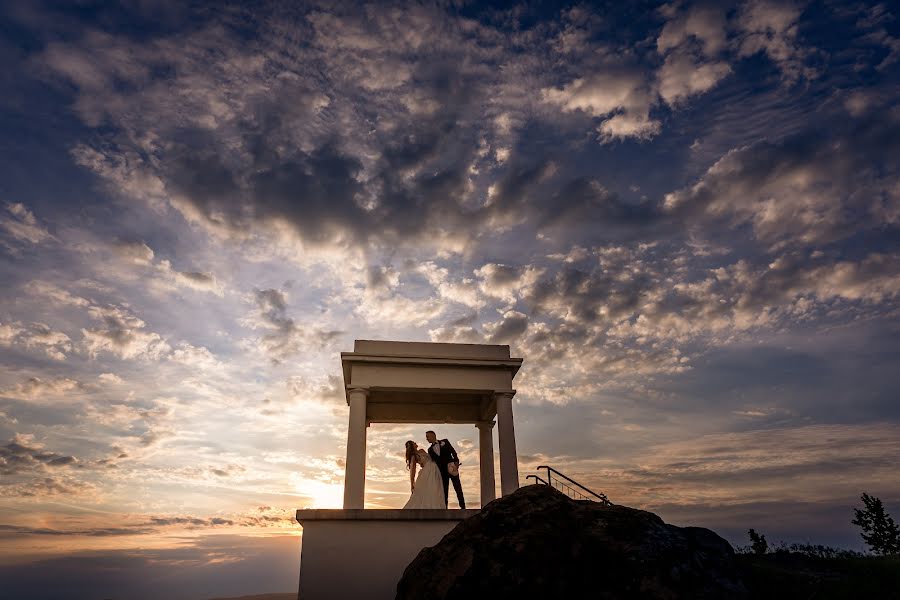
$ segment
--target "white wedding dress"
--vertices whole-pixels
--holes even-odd
[[[443,484],[439,468],[425,450],[417,450],[418,463],[421,467],[415,481],[415,487],[404,509],[447,509],[444,499]]]

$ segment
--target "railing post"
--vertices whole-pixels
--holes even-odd
[[[549,466],[546,466],[542,467],[538,467],[539,471],[542,468],[546,469],[547,472],[546,475],[547,482],[550,487],[554,487],[552,483],[551,475],[551,471]]]

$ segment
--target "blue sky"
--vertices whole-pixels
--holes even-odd
[[[120,593],[126,583],[84,573],[157,569],[159,578],[127,594],[195,598],[235,591],[219,574],[223,564],[248,573],[240,593],[293,589],[301,537],[290,516],[296,508],[341,504],[347,409],[341,393],[339,357],[357,338],[507,344],[526,362],[518,378],[515,411],[522,474],[548,463],[607,493],[612,501],[653,510],[672,523],[709,526],[737,544],[751,526],[775,539],[860,547],[850,510],[864,489],[900,512],[900,413],[897,402],[900,182],[900,24],[890,4],[752,1],[731,3],[544,4],[356,4],[105,2],[5,4],[0,25],[0,278],[0,575],[23,589],[40,590],[43,568],[87,578],[98,594]],[[425,437],[417,428],[380,426],[370,430],[367,505],[399,508],[407,495],[402,441]],[[474,429],[448,425],[442,430],[475,466]],[[477,474],[462,470],[468,496],[477,499]],[[84,581],[44,594],[73,598]]]

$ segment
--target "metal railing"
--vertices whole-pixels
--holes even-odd
[[[534,484],[538,484],[539,483],[545,485],[549,485],[549,482],[548,482],[539,476],[534,474],[526,476],[526,479],[535,479]]]
[[[538,466],[537,471],[546,470],[546,479],[536,475],[529,475],[525,479],[534,479],[536,484],[548,485],[564,493],[572,499],[589,500],[601,503],[608,506],[611,504],[606,495],[601,493],[594,492],[555,469],[548,466]]]

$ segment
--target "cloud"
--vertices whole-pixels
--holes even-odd
[[[798,21],[803,11],[802,7],[794,2],[776,2],[769,0],[749,0],[741,6],[737,19],[737,26],[740,31],[738,53],[741,57],[751,56],[759,52],[765,53],[780,69],[785,80],[792,82],[802,78],[808,79],[817,76],[816,70],[806,64],[807,57],[811,55],[812,50],[803,46],[798,40]]]
[[[112,537],[138,535],[151,533],[155,530],[144,527],[129,527],[125,528],[113,527],[85,529],[63,530],[48,528],[40,528],[23,526],[7,525],[0,525],[0,538],[10,536],[48,536],[57,537],[72,536],[79,537],[83,536],[92,537]]]
[[[504,228],[550,220],[559,211],[558,200],[536,191],[551,178],[556,167],[546,159],[520,164],[511,148],[522,125],[532,118],[558,125],[560,113],[583,113],[593,120],[602,141],[657,136],[662,124],[649,113],[658,100],[655,75],[635,61],[624,64],[611,50],[594,41],[596,52],[582,52],[564,84],[534,74],[554,72],[540,49],[521,55],[522,42],[488,25],[456,19],[438,10],[422,8],[388,18],[376,11],[360,15],[340,15],[320,10],[308,13],[299,30],[310,36],[309,48],[291,43],[291,58],[275,62],[272,51],[286,43],[279,29],[256,45],[236,44],[229,28],[213,27],[140,43],[91,31],[75,43],[51,43],[40,59],[49,76],[61,77],[77,87],[76,108],[88,125],[107,120],[121,128],[148,132],[128,142],[122,137],[99,148],[78,147],[75,154],[80,163],[105,179],[121,196],[141,198],[161,212],[167,206],[214,235],[237,242],[272,243],[299,241],[302,255],[337,248],[373,250],[424,246],[455,253],[469,252],[474,241]],[[696,75],[674,58],[664,73],[666,97],[673,102],[707,90],[728,68],[719,64],[702,65]],[[422,42],[423,30],[453,39],[451,57]],[[597,19],[570,11],[565,16],[572,27],[599,28]],[[371,122],[352,107],[353,98],[378,108],[379,119]],[[215,286],[207,279],[181,273],[179,283]],[[116,55],[82,67],[96,53]],[[496,186],[485,185],[485,174],[501,179]],[[267,115],[266,119],[241,119],[248,112]],[[687,21],[706,22],[702,11]],[[327,77],[311,77],[312,66]],[[133,86],[113,86],[120,78]],[[540,99],[528,91],[542,89]]]
[[[10,323],[0,323],[0,346],[19,347],[39,350],[54,360],[62,361],[66,359],[68,353],[72,353],[74,346],[72,340],[65,333],[53,330],[49,325],[42,323],[31,323],[27,325],[17,322]]]
[[[464,277],[458,280],[452,277],[448,268],[438,266],[431,260],[419,266],[418,272],[423,274],[439,295],[446,302],[455,302],[474,309],[482,307],[486,303],[479,293],[479,285],[474,278]]]
[[[872,302],[890,301],[900,292],[900,272],[895,268],[897,257],[873,253],[857,262],[841,261],[812,266],[794,256],[781,256],[764,268],[757,270],[751,269],[747,263],[740,262],[727,269],[720,269],[715,272],[716,280],[732,288],[730,293],[737,293],[735,307],[739,310],[753,311],[768,305],[785,305],[795,298],[811,295],[822,301],[838,298],[852,301],[861,300]]]
[[[682,105],[688,97],[708,91],[731,72],[729,64],[720,58],[726,44],[726,30],[725,11],[719,6],[696,4],[681,12],[669,5],[662,11],[674,13],[666,23],[657,39],[657,52],[666,58],[657,73],[659,95],[670,106]]]
[[[725,49],[727,36],[726,29],[725,10],[720,6],[712,5],[694,4],[687,9],[672,16],[663,27],[656,41],[657,49],[661,54],[696,41],[706,56],[714,57]]]
[[[61,496],[71,499],[83,499],[88,501],[96,496],[98,489],[95,485],[70,477],[63,476],[43,477],[31,477],[24,481],[6,480],[0,483],[0,497],[13,498],[43,498]]]
[[[78,381],[68,378],[58,378],[53,380],[45,381],[37,377],[30,377],[23,383],[18,384],[13,388],[7,389],[0,392],[3,396],[23,400],[43,400],[47,398],[53,398],[78,392],[84,391],[88,388]]]
[[[397,272],[392,268],[383,270],[385,276],[376,281],[371,276],[371,268],[367,272],[366,285],[350,285],[349,280],[345,287],[334,295],[333,299],[343,301],[352,307],[352,312],[364,322],[392,327],[421,326],[431,322],[450,309],[449,302],[464,304],[468,302],[478,302],[471,281],[456,281],[445,279],[449,271],[436,266],[432,261],[416,265],[410,261]]]
[[[484,335],[471,326],[451,326],[436,327],[428,331],[430,340],[435,342],[456,343],[480,343],[484,341]]]
[[[122,149],[117,152],[101,151],[79,142],[72,148],[71,155],[75,163],[97,174],[106,184],[106,190],[115,197],[127,200],[136,199],[143,202],[157,213],[163,213],[168,205],[168,196],[164,182],[153,170],[152,162],[148,162],[137,149]],[[88,101],[92,103],[98,99],[92,98]],[[92,122],[92,118],[88,116],[88,122]]]
[[[123,359],[157,360],[169,353],[172,348],[159,334],[145,330],[146,323],[122,307],[110,306],[91,306],[88,311],[91,316],[103,324],[98,327],[82,329],[81,345],[92,358],[96,358],[100,352],[108,352]]]
[[[884,114],[878,124],[870,120],[851,123],[849,131],[840,131],[826,139],[817,132],[806,131],[777,142],[765,141],[730,151],[721,158],[694,184],[665,195],[663,210],[671,214],[696,215],[713,222],[723,221],[732,228],[748,224],[758,239],[776,248],[791,245],[818,245],[830,243],[866,229],[891,225],[897,222],[895,187],[899,176],[895,167],[883,159],[899,150],[896,133],[900,130],[900,115],[895,112]]]
[[[226,366],[207,348],[194,346],[186,342],[180,342],[172,351],[168,358],[172,361],[182,364],[190,368],[208,372],[213,371],[222,371]]]
[[[865,32],[864,40],[877,45],[889,51],[874,68],[879,71],[885,71],[900,58],[900,38],[891,35],[887,29],[887,25],[896,18],[890,12],[885,4],[879,4],[868,7],[859,7],[862,13],[856,24],[857,28]]]
[[[214,293],[220,296],[223,295],[222,286],[217,280],[215,276],[210,273],[203,272],[189,271],[182,272],[176,271],[171,271],[174,275],[175,279],[180,285],[202,291],[206,291]],[[164,261],[160,264],[165,266],[167,270],[171,270],[171,266],[168,261]]]
[[[120,239],[113,242],[112,247],[115,253],[122,258],[130,262],[141,265],[151,265],[155,257],[155,253],[145,242],[137,240],[124,240]]]
[[[77,466],[79,461],[73,456],[43,451],[39,445],[25,445],[33,442],[18,436],[4,446],[0,446],[0,472],[6,477],[22,474],[32,475],[45,473],[51,470]],[[44,483],[52,481],[48,479]]]
[[[56,284],[51,282],[39,279],[33,279],[26,284],[22,289],[28,294],[52,305],[56,307],[64,307],[71,306],[85,308],[92,304],[88,299],[73,294],[67,290],[60,287]]]
[[[650,108],[654,101],[654,95],[645,75],[639,71],[604,65],[594,73],[574,80],[560,88],[547,88],[541,91],[542,97],[548,103],[560,106],[565,111],[582,111],[591,116],[601,118],[598,132],[603,140],[610,141],[632,137],[643,139],[652,137],[660,131],[660,123],[649,116]]]
[[[284,291],[270,288],[255,291],[253,297],[257,309],[243,321],[249,327],[266,331],[258,340],[259,348],[276,364],[310,347],[320,348],[333,342],[342,332],[335,330],[325,330],[313,326],[301,327],[287,313],[287,295]]]
[[[665,102],[671,105],[675,105],[691,96],[708,91],[732,71],[730,67],[726,62],[713,62],[699,63],[691,55],[675,52],[668,55],[658,73],[659,81],[659,93]]]
[[[287,383],[289,396],[292,401],[311,402],[327,404],[344,403],[346,399],[343,378],[337,375],[329,375],[316,378],[311,377],[295,376],[288,378]]]
[[[494,323],[485,324],[485,331],[491,343],[507,343],[518,338],[524,334],[528,325],[528,315],[517,311],[508,311],[502,315],[502,319]]]
[[[210,472],[218,477],[227,478],[235,475],[239,475],[248,471],[245,467],[235,464],[228,464],[224,465],[220,465],[215,467],[210,467]]]
[[[195,271],[177,271],[168,259],[158,259],[154,250],[143,241],[117,239],[108,246],[113,255],[128,264],[130,268],[118,272],[106,263],[103,270],[105,276],[113,275],[126,280],[140,278],[145,279],[150,289],[168,292],[180,288],[187,288],[199,291],[212,293],[221,297],[224,293],[224,287],[212,273]],[[83,251],[94,252],[107,250],[102,245],[97,247],[89,246],[82,246]]]
[[[178,525],[187,526],[188,529],[196,527],[208,527],[220,525],[234,525],[233,521],[226,519],[218,518],[206,519],[194,517],[151,517],[149,522],[153,525],[159,525],[163,526]]]
[[[853,426],[820,425],[707,435],[690,441],[657,445],[640,460],[642,466],[624,474],[626,482],[638,482],[643,494],[653,494],[659,503],[665,495],[687,503],[714,499],[720,503],[743,503],[753,499],[760,501],[779,499],[806,500],[814,488],[817,498],[853,498],[867,481],[885,481],[894,457],[900,450],[895,442],[896,427],[888,424],[866,424]],[[860,479],[858,465],[866,465],[866,476]],[[849,480],[845,478],[849,473],[858,473]]]
[[[479,281],[479,287],[482,293],[490,297],[497,298],[512,305],[520,297],[531,292],[534,285],[544,273],[543,269],[533,265],[529,265],[520,267],[493,263],[487,263],[475,270],[474,274]]]
[[[68,80],[79,89],[76,108],[89,125],[108,119],[116,125],[154,130],[171,141],[165,148],[151,145],[100,150],[80,147],[78,159],[126,194],[144,197],[139,181],[154,181],[152,202],[161,195],[188,220],[229,238],[245,238],[266,230],[297,236],[309,247],[339,243],[357,246],[376,238],[398,242],[423,238],[425,228],[433,234],[438,214],[462,214],[446,191],[461,188],[463,171],[469,166],[465,158],[452,156],[459,148],[438,148],[449,116],[438,111],[410,119],[408,94],[390,100],[384,114],[388,121],[406,120],[409,138],[386,139],[377,164],[365,164],[359,154],[371,156],[367,141],[348,129],[343,143],[319,129],[326,110],[342,119],[355,117],[342,106],[332,106],[327,96],[301,77],[304,62],[327,61],[337,74],[352,68],[366,70],[363,79],[335,79],[331,84],[340,88],[361,81],[369,92],[380,92],[402,84],[406,77],[398,77],[409,65],[390,68],[362,56],[351,59],[355,45],[339,46],[339,51],[299,57],[292,66],[278,65],[267,56],[268,49],[234,45],[228,30],[212,28],[182,39],[158,39],[148,44],[136,44],[91,31],[76,45],[50,44],[40,60],[49,71]],[[354,27],[371,29],[368,39],[387,55],[397,39],[395,28],[385,21],[355,24],[349,19],[314,11],[308,21],[315,30],[328,24],[328,34],[314,39],[323,47],[349,33]],[[424,100],[459,110],[467,109],[468,87],[462,85],[463,74],[448,62],[443,73],[418,72],[418,79],[426,85],[454,87]],[[420,173],[436,150],[443,153],[455,163],[437,177]],[[247,145],[237,149],[224,130],[232,127],[243,130]],[[272,116],[263,122],[252,122],[240,117],[250,107]],[[297,149],[291,153],[271,152],[265,146],[284,142]],[[152,72],[175,65],[173,78],[153,78]],[[116,78],[136,84],[134,93],[112,86]],[[104,59],[83,67],[94,54],[121,56],[121,61]],[[420,176],[398,179],[392,174],[397,168]],[[435,15],[410,14],[421,26]],[[212,48],[233,48],[220,61]],[[140,157],[147,151],[155,153],[155,167]],[[189,134],[177,136],[163,129],[173,126]],[[439,203],[412,200],[422,196],[442,199]]]
[[[0,226],[9,236],[18,241],[33,244],[39,244],[48,240],[55,240],[54,236],[44,227],[38,221],[32,212],[23,203],[11,203],[5,205],[5,214],[0,213]]]

